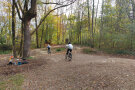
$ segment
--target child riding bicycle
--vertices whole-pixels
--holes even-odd
[[[48,54],[51,53],[51,47],[48,43],[47,50],[48,48]]]
[[[69,51],[72,52],[73,46],[70,42],[66,45],[67,51],[66,55],[68,55]]]

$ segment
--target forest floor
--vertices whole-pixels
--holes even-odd
[[[24,65],[20,66],[5,66],[6,60],[0,60],[0,85],[3,85],[3,87],[0,86],[0,89],[3,88],[9,89],[12,87],[13,90],[18,90],[17,88],[24,90],[134,90],[135,88],[135,59],[131,59],[114,56],[106,55],[86,54],[84,54],[81,50],[81,48],[77,47],[73,52],[73,57],[72,61],[65,61],[65,51],[57,53],[53,53],[49,56],[44,49],[38,49],[32,50],[32,55],[33,59],[32,60],[28,60],[29,64]],[[16,74],[20,76],[20,75],[24,77],[23,82],[18,88],[15,84],[15,86],[13,89],[13,84],[9,82],[15,79],[8,79],[12,76],[16,76]],[[4,56],[0,56],[3,57],[7,57],[10,55]],[[4,82],[7,81],[8,83]]]

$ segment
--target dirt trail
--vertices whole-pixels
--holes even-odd
[[[73,60],[70,62],[65,61],[64,53],[61,54],[44,55],[45,53],[43,53],[41,54],[45,56],[41,56],[47,61],[47,64],[43,64],[43,65],[26,73],[25,71],[24,75],[26,76],[26,79],[23,86],[22,85],[23,90],[134,90],[135,88],[135,60],[131,59],[120,58],[116,58],[108,56],[101,56],[84,54],[80,52],[75,51],[74,53],[73,51]]]

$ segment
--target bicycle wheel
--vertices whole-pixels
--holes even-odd
[[[51,54],[51,52],[52,51],[48,50],[48,54]]]
[[[72,57],[72,55],[70,51],[68,55],[68,60],[71,61]]]
[[[73,54],[69,53],[69,58],[72,59],[72,55]]]

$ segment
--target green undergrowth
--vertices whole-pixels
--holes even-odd
[[[90,48],[85,48],[81,51],[83,51],[83,53],[88,54],[96,53],[100,51],[102,51],[104,53],[110,54],[123,55],[135,55],[135,51],[128,50],[124,50],[110,49],[98,49],[98,50]]]
[[[35,58],[33,57],[29,57],[25,59],[30,59],[31,60]]]
[[[84,48],[83,51],[83,53],[87,54],[98,53],[96,51],[90,48]]]
[[[114,54],[127,55],[135,55],[135,51],[125,50],[115,50],[107,49],[103,49],[105,50],[101,50],[109,54]]]
[[[25,79],[23,75],[19,74],[18,74],[8,77],[8,79],[1,81],[0,82],[0,90],[22,90],[21,87],[23,85],[24,79]]]
[[[56,52],[64,51],[66,49],[64,48],[56,48]]]
[[[0,54],[9,54],[13,52],[11,50],[5,51],[1,51],[0,49]]]

